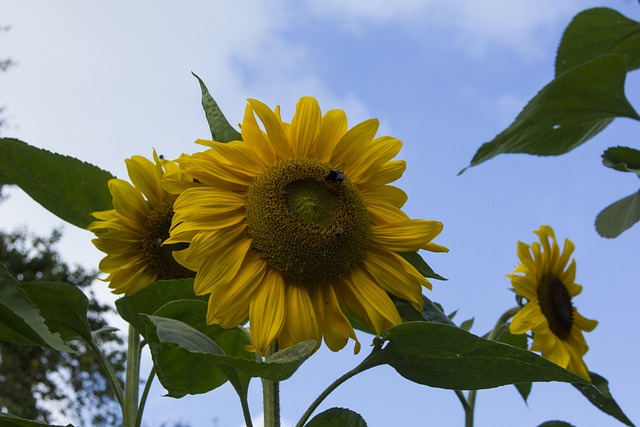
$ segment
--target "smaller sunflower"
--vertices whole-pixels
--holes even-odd
[[[582,359],[589,349],[581,331],[591,332],[597,325],[597,321],[587,319],[581,315],[573,305],[572,299],[582,291],[582,286],[575,283],[576,269],[575,259],[569,260],[574,250],[574,245],[569,239],[565,239],[564,248],[560,251],[553,229],[549,226],[544,225],[534,232],[540,238],[540,243],[534,242],[531,246],[518,241],[518,256],[522,262],[509,277],[516,293],[527,299],[527,303],[514,317],[510,326],[510,332],[514,334],[522,334],[530,330],[534,333],[531,351],[540,351],[543,357],[585,378],[590,379],[586,365]]]
[[[153,154],[154,162],[142,156],[135,156],[125,160],[129,176],[133,185],[121,179],[111,179],[108,183],[109,190],[113,198],[114,209],[91,213],[98,220],[86,227],[98,237],[92,241],[99,250],[107,254],[100,262],[99,270],[109,275],[104,281],[110,282],[109,286],[117,294],[131,295],[157,280],[195,277],[194,273],[178,264],[173,258],[172,251],[178,248],[161,245],[169,236],[169,231],[173,215],[173,203],[177,196],[166,192],[159,184],[165,173],[177,172],[179,168],[177,164],[159,158],[154,150]]]

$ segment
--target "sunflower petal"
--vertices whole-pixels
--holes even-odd
[[[284,280],[281,274],[273,270],[268,270],[261,283],[258,287],[250,304],[249,319],[250,317],[250,334],[253,346],[262,355],[266,354],[271,344],[281,332],[285,321],[285,285]]]

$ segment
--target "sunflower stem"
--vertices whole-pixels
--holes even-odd
[[[296,427],[302,427],[307,421],[312,414],[327,396],[343,383],[354,376],[376,365],[374,364],[370,364],[369,360],[378,348],[376,347],[372,353],[353,369],[340,377],[325,389],[315,400],[306,411],[296,425]]]
[[[124,397],[123,424],[124,427],[134,427],[136,422],[138,407],[138,399],[140,376],[140,367],[141,345],[139,332],[131,325],[129,325],[128,349],[127,353],[126,370],[126,380]]]
[[[465,427],[473,427],[474,421],[474,416],[475,404],[477,396],[477,390],[470,390],[465,401],[463,396],[461,397],[462,393],[456,390],[456,393],[463,403],[463,405],[465,412]],[[498,338],[506,326],[508,322],[520,309],[520,307],[515,307],[508,310],[501,315],[493,329],[487,336],[487,340],[494,341]]]
[[[139,406],[136,417],[135,427],[140,427],[142,419],[144,409],[149,392],[153,381],[155,377],[155,367],[152,367],[146,382],[140,401]]]
[[[264,427],[280,427],[280,410],[279,387],[279,382],[277,381],[269,380],[262,378],[263,390],[264,416]],[[266,356],[268,356],[278,351],[278,347],[277,340],[274,340]]]
[[[122,385],[109,361],[108,360],[105,355],[95,342],[92,340],[87,342],[89,346],[97,356],[100,364],[104,369],[111,384],[114,390],[117,399],[124,414],[124,392],[122,388]]]

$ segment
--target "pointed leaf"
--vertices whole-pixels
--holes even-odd
[[[595,387],[589,385],[579,384],[573,384],[592,404],[602,411],[615,418],[621,422],[629,426],[633,426],[634,425],[624,413],[612,396],[609,389],[607,380],[603,377],[593,372],[589,372],[592,383]]]
[[[606,208],[597,215],[595,224],[597,232],[603,237],[608,238],[614,238],[618,236],[623,232],[628,229],[640,220],[640,190],[638,192],[619,200]]]
[[[331,408],[317,415],[304,426],[309,427],[367,427],[367,424],[361,415],[351,410],[344,408]]]
[[[47,326],[37,307],[31,302],[17,280],[10,275],[4,264],[0,264],[0,340],[25,345],[36,345],[51,348],[59,351],[72,352],[74,351],[65,344],[59,334],[51,331]]]
[[[477,165],[502,153],[523,153],[541,155],[559,155],[568,152],[590,139],[602,130],[616,117],[627,117],[639,120],[640,118],[624,95],[624,84],[626,76],[625,63],[621,56],[612,54],[597,58],[573,68],[559,76],[540,91],[529,103],[510,126],[490,142],[483,144],[473,158],[469,167]]]
[[[38,203],[63,220],[84,229],[94,220],[90,213],[97,211],[112,209],[112,199],[107,186],[108,180],[114,178],[111,174],[95,166],[77,159],[34,147],[16,139],[0,138],[0,169],[17,185]]]
[[[426,296],[422,295],[423,301],[423,308],[421,312],[416,311],[411,304],[406,301],[391,297],[402,319],[406,321],[423,321],[440,323],[455,326],[455,323],[447,316],[443,312],[438,305],[430,300]]]
[[[448,280],[441,276],[434,271],[426,262],[419,253],[407,252],[402,252],[398,254],[413,266],[422,275],[427,278],[431,278],[439,280]]]
[[[500,343],[483,339],[455,327],[432,322],[409,322],[394,327],[386,331],[381,338],[385,342],[372,353],[363,363],[368,367],[387,364],[393,367],[400,375],[413,382],[434,387],[457,390],[491,388],[509,384],[544,381],[558,381],[587,384],[586,380],[531,352]]]
[[[205,112],[205,115],[210,128],[213,140],[220,142],[227,142],[235,140],[242,140],[241,134],[230,125],[217,103],[210,94],[204,82],[194,73],[191,74],[196,77],[200,85],[202,93],[202,105]]]
[[[171,301],[182,300],[189,300],[208,301],[208,296],[196,296],[193,290],[193,279],[182,279],[178,280],[164,280],[158,281],[149,285],[134,295],[122,297],[116,301],[116,307],[121,317],[132,325],[145,337],[146,329],[145,322],[139,314],[153,314],[160,308]]]
[[[559,47],[556,59],[556,76],[574,67],[597,57],[611,53],[619,54],[625,59],[628,72],[640,67],[640,23],[632,20],[614,10],[606,8],[594,8],[582,12],[576,15],[565,31]]]
[[[44,282],[22,284],[22,288],[30,299],[38,308],[46,323],[52,331],[59,333],[64,341],[81,337],[87,341],[92,341],[92,333],[87,319],[88,299],[78,287],[68,283]]]
[[[635,172],[640,178],[640,151],[632,148],[626,147],[619,146],[608,148],[602,155],[604,165],[619,171],[626,172]]]

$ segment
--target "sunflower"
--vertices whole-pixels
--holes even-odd
[[[534,231],[539,237],[541,243],[535,242],[530,246],[518,241],[518,256],[522,262],[509,277],[516,293],[527,299],[527,303],[514,317],[510,325],[511,333],[522,334],[530,330],[534,333],[531,351],[540,351],[543,357],[589,380],[588,370],[582,358],[588,350],[582,331],[591,332],[597,325],[597,321],[587,319],[581,315],[573,305],[572,299],[582,291],[582,286],[575,283],[576,269],[575,259],[569,260],[574,250],[574,244],[566,238],[562,253],[556,241],[555,233],[551,227],[543,225],[539,230]]]
[[[110,282],[109,287],[114,289],[114,293],[131,295],[157,280],[193,277],[194,273],[177,264],[171,254],[170,248],[161,245],[168,238],[173,210],[172,206],[176,196],[165,191],[159,183],[166,172],[178,170],[178,164],[159,159],[154,150],[154,162],[142,156],[135,156],[125,160],[129,176],[133,185],[121,179],[111,179],[108,183],[109,190],[113,198],[113,210],[95,212],[91,215],[98,219],[86,227],[98,237],[92,241],[97,248],[107,254],[100,262],[99,270],[109,275],[104,281]]]
[[[418,310],[422,309],[422,287],[432,287],[399,253],[424,249],[441,253],[447,249],[431,242],[442,230],[442,222],[409,218],[401,209],[408,197],[402,190],[387,184],[401,177],[406,162],[392,159],[400,150],[402,142],[392,137],[375,137],[379,122],[373,118],[348,130],[346,115],[343,110],[330,110],[323,117],[317,100],[304,96],[298,103],[291,123],[282,122],[279,107],[273,111],[257,100],[249,99],[241,127],[242,140],[225,143],[199,140],[207,149],[179,161],[199,186],[185,189],[180,179],[165,178],[165,189],[181,193],[176,201],[169,244],[188,243],[188,248],[173,255],[180,264],[197,273],[193,288],[198,295],[210,294],[206,322],[230,329],[249,318],[251,340],[255,349],[264,355],[276,339],[281,349],[308,339],[323,340],[332,351],[339,351],[352,337],[356,353],[361,346],[345,313],[351,313],[378,334],[402,321],[389,294],[408,301]],[[259,126],[256,115],[265,129]]]

